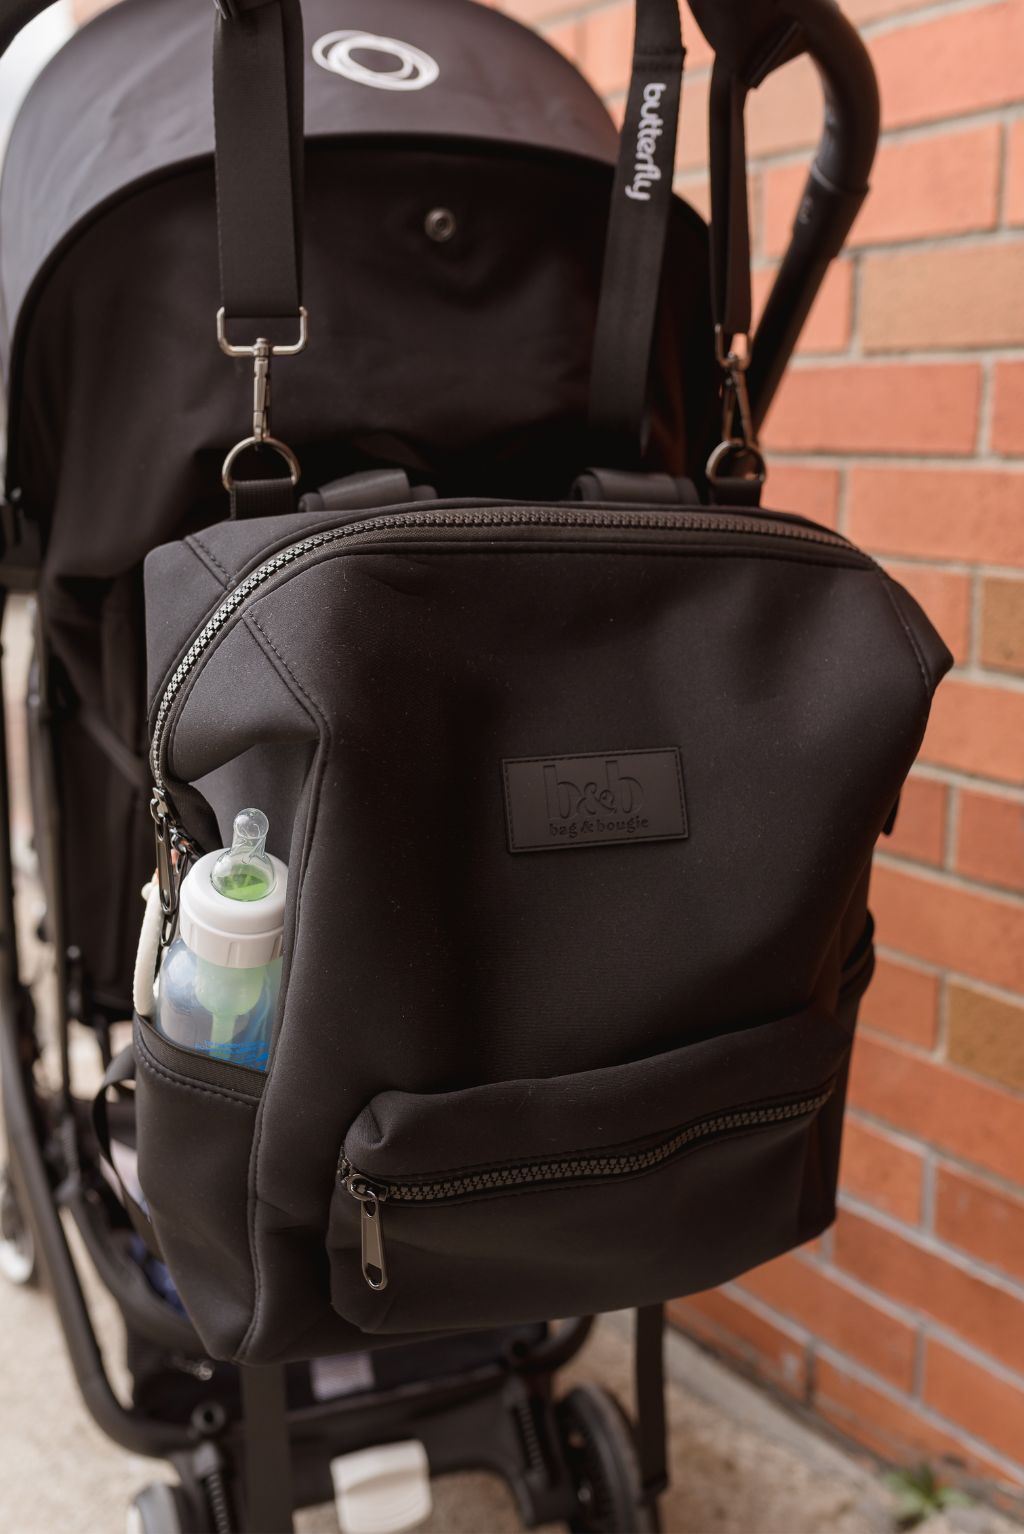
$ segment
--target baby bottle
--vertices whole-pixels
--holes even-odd
[[[269,820],[259,809],[244,809],[235,818],[231,848],[206,854],[187,872],[180,887],[178,935],[166,953],[160,970],[155,1021],[158,1029],[175,1043],[230,1063],[266,1070],[282,967],[283,924],[288,868],[265,850]]]

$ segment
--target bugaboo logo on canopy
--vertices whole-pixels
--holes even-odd
[[[394,91],[410,91],[424,89],[437,79],[440,71],[437,62],[426,52],[408,43],[359,30],[332,31],[318,39],[313,47],[313,58],[322,67],[351,81],[378,89]],[[356,55],[379,55],[381,62],[380,67],[362,61]]]
[[[667,88],[665,83],[651,82],[645,86],[637,133],[634,174],[632,183],[625,188],[626,195],[634,200],[650,201],[650,187],[662,178],[662,172],[655,159],[659,139],[664,130],[664,122],[660,112],[661,99]]]

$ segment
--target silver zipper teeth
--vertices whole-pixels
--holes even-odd
[[[437,1182],[397,1184],[365,1177],[366,1185],[391,1202],[426,1203],[519,1187],[528,1184],[632,1175],[654,1169],[691,1144],[733,1130],[786,1121],[814,1113],[828,1101],[834,1090],[834,1082],[813,1096],[785,1104],[738,1110],[692,1124],[649,1150],[610,1156],[588,1157],[542,1162],[481,1172]],[[364,1175],[343,1158],[338,1167],[339,1181],[362,1180]]]
[[[154,722],[150,759],[155,788],[164,791],[160,754],[168,713],[181,686],[221,629],[250,595],[275,575],[305,555],[333,542],[382,531],[440,527],[529,526],[589,526],[613,529],[640,528],[671,530],[683,527],[693,531],[754,533],[821,544],[856,552],[842,536],[795,525],[786,525],[737,516],[717,517],[681,510],[666,514],[641,512],[607,513],[549,509],[509,510],[504,511],[403,513],[384,516],[311,535],[282,550],[251,573],[216,610],[177,665],[162,696]]]

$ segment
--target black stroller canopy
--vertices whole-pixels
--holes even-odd
[[[104,206],[145,183],[213,155],[213,130],[210,55],[213,7],[195,0],[125,0],[79,32],[43,71],[22,108],[12,135],[0,188],[0,311],[0,359],[6,376],[19,313],[37,278],[65,241]],[[496,11],[460,0],[305,0],[306,66],[306,131],[308,138],[401,136],[486,141],[614,162],[618,135],[602,103],[570,63],[537,35]]]

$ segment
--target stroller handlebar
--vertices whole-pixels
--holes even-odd
[[[795,218],[791,238],[753,339],[747,386],[756,425],[762,423],[831,261],[839,254],[866,195],[880,129],[880,109],[877,83],[871,60],[857,31],[832,0],[783,0],[785,12],[799,24],[803,46],[821,75],[825,106],[825,125]]]

